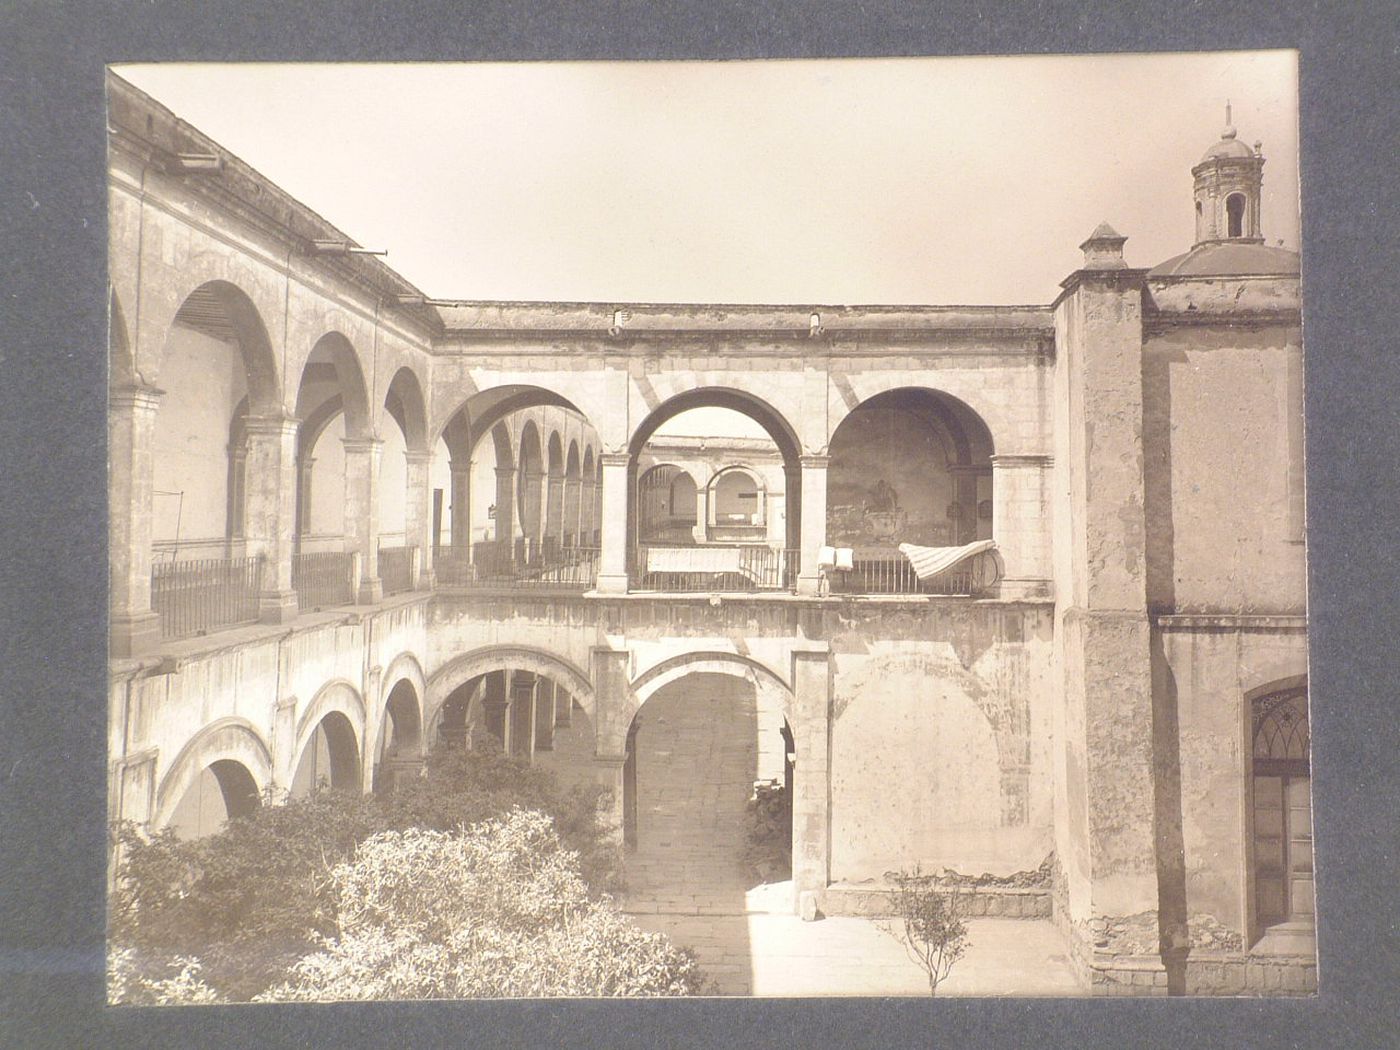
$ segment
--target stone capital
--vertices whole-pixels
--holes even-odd
[[[300,421],[293,417],[280,414],[268,414],[266,415],[251,415],[244,418],[244,429],[248,436],[284,437],[295,436],[300,425]]]
[[[629,466],[632,458],[630,452],[602,452],[599,456],[599,461],[604,467],[611,466],[616,467],[620,466],[624,467]]]
[[[431,463],[432,453],[426,450],[409,450],[404,453],[407,464],[411,466],[426,466]]]
[[[828,454],[804,454],[799,457],[799,462],[802,469],[807,470],[824,470],[828,469],[832,457]]]
[[[165,395],[165,391],[152,386],[139,384],[128,384],[114,387],[109,390],[109,406],[111,410],[155,411],[158,407],[161,398]]]
[[[1019,469],[1044,469],[1053,465],[1054,457],[1048,454],[1025,453],[1019,454],[997,454],[990,457],[994,470]]]
[[[359,437],[355,438],[347,437],[341,439],[346,453],[372,453],[381,451],[384,443],[382,439],[370,437]]]

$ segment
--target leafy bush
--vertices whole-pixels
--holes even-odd
[[[776,781],[755,784],[753,796],[747,802],[746,811],[748,820],[747,839],[744,853],[745,861],[755,868],[764,881],[780,881],[790,875],[791,863],[792,819],[791,804],[784,786]]]
[[[699,991],[701,977],[692,954],[672,947],[664,936],[644,932],[614,910],[609,900],[591,900],[579,872],[577,854],[562,847],[548,816],[516,809],[506,819],[481,822],[456,834],[420,829],[380,833],[360,844],[352,860],[332,872],[338,921],[338,933],[292,968],[288,980],[259,997],[261,1001],[312,1001],[530,996],[684,995]]]
[[[130,949],[135,973],[161,972],[166,959],[197,956],[209,986],[230,999],[247,1000],[281,978],[289,966],[338,929],[332,869],[352,856],[356,845],[383,831],[422,828],[446,831],[523,808],[549,815],[565,845],[578,854],[582,880],[595,895],[616,886],[619,860],[612,835],[598,820],[599,789],[561,791],[552,774],[523,764],[488,746],[473,751],[441,750],[430,756],[425,777],[404,779],[389,796],[372,796],[326,791],[280,805],[265,804],[250,816],[230,821],[220,833],[185,843],[168,831],[147,838],[130,825],[118,829],[123,858],[110,914],[110,937],[117,949]]]
[[[967,944],[967,930],[963,916],[963,890],[956,884],[944,889],[932,877],[924,876],[917,868],[912,872],[903,872],[893,876],[895,887],[893,900],[900,938],[909,956],[926,973],[931,995],[936,995],[937,987],[948,975],[952,967],[964,954]]]
[[[178,956],[148,964],[144,970],[139,968],[135,952],[128,948],[111,950],[108,960],[108,996],[111,1001],[139,1005],[189,1005],[218,1003],[223,1001],[222,997],[205,983],[200,976],[202,966],[198,959]]]

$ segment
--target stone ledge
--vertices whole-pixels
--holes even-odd
[[[963,887],[966,918],[1051,919],[1050,889],[1038,887]],[[886,884],[861,885],[837,883],[828,886],[824,894],[823,913],[834,916],[885,917],[892,915],[889,898],[894,889]]]

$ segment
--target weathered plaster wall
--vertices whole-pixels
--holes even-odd
[[[1299,614],[1304,609],[1302,357],[1300,328],[1280,323],[1256,327],[1192,324],[1166,327],[1149,336],[1143,348],[1144,427],[1149,449],[1146,464],[1149,513],[1149,600],[1154,608],[1181,612],[1232,611]]]
[[[236,347],[183,325],[174,325],[168,334],[167,365],[160,379],[164,392],[157,415],[153,443],[153,481],[154,489],[152,537],[156,542],[178,540],[224,540],[227,522],[230,426],[235,410],[247,391],[243,365]],[[220,556],[223,552],[213,549],[202,556]]]
[[[1247,696],[1261,689],[1306,675],[1306,630],[1301,618],[1172,617],[1158,627],[1166,674],[1159,676],[1166,695],[1175,702],[1179,742],[1179,826],[1185,866],[1174,892],[1184,892],[1184,909],[1193,925],[1209,915],[1240,937],[1247,937],[1249,899],[1248,868],[1251,725]]]

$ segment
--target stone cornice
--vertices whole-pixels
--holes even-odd
[[[1302,322],[1301,309],[1265,310],[1172,310],[1146,309],[1143,315],[1144,331],[1152,334],[1178,327],[1208,327],[1215,326],[1239,328],[1300,327]]]

